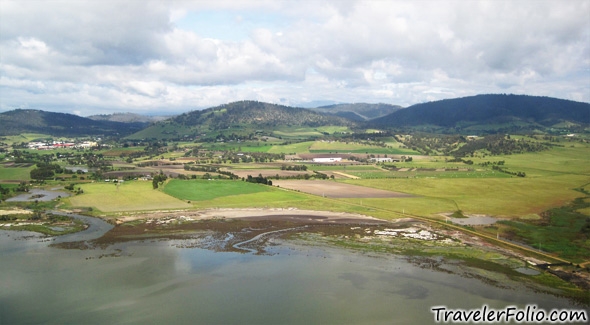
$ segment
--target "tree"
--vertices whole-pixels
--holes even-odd
[[[54,174],[53,170],[45,168],[36,168],[30,171],[30,177],[33,179],[39,180],[43,180],[47,178],[50,178],[54,176]]]
[[[0,184],[0,195],[4,196],[5,195],[9,194],[9,189],[7,188],[3,188]]]
[[[167,178],[167,176],[161,172],[160,173],[160,174],[154,176],[152,181],[153,189],[157,189]]]

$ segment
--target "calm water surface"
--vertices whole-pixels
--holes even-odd
[[[35,189],[31,189],[29,192],[10,198],[5,201],[10,202],[23,202],[46,201],[50,201],[58,198],[59,197],[68,197],[71,195],[68,193],[63,191],[51,190]]]
[[[182,240],[138,241],[116,244],[104,249],[60,249],[48,246],[53,242],[30,233],[0,231],[0,324],[36,323],[59,324],[348,324],[427,324],[435,322],[429,307],[443,305],[452,308],[479,308],[484,304],[497,308],[515,305],[537,304],[541,308],[574,307],[566,300],[549,295],[536,293],[511,282],[512,289],[500,289],[475,279],[416,266],[403,257],[387,256],[377,257],[338,248],[304,246],[286,242],[267,248],[267,256],[248,253],[217,252],[196,248],[184,248],[188,242]]]

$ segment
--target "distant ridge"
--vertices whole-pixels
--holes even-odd
[[[579,125],[588,125],[590,121],[590,104],[586,103],[547,97],[520,95],[490,94],[453,99],[449,99],[414,105],[377,119],[371,121],[371,125],[378,127],[402,127],[426,125],[436,126],[444,128],[467,129],[480,129],[488,124],[492,129],[504,126],[508,129],[513,128],[521,128],[549,127],[564,122],[573,123]]]
[[[145,127],[146,123],[128,123],[105,121],[97,121],[87,118],[71,114],[63,113],[48,112],[40,110],[24,109],[17,109],[11,111],[0,113],[0,135],[14,135],[22,133],[40,133],[55,136],[67,136],[71,137],[97,135],[127,135],[136,132]]]
[[[132,113],[126,112],[128,113],[120,113],[104,114],[88,116],[88,118],[97,121],[106,121],[128,123],[145,123],[147,127],[147,124],[163,120],[171,116],[166,117],[162,116],[149,116]]]
[[[354,103],[350,104],[338,104],[316,107],[318,108],[312,108],[311,110],[327,114],[335,115],[359,122],[366,121],[388,115],[402,108],[401,106],[381,103],[377,104],[361,103]]]

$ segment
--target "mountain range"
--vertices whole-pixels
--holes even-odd
[[[165,119],[149,117],[128,113],[94,116],[87,118],[69,114],[48,112],[40,110],[25,110],[21,109],[0,113],[0,135],[9,135],[23,133],[41,133],[56,136],[108,135],[125,136],[138,139],[146,138],[173,139],[213,132],[251,132],[255,130],[268,130],[279,128],[315,128],[325,126],[339,126],[354,129],[374,128],[385,129],[410,129],[437,132],[467,133],[471,132],[490,133],[543,130],[547,128],[573,129],[578,132],[586,130],[590,123],[590,104],[586,103],[547,97],[515,95],[491,94],[444,100],[414,105],[406,108],[387,104],[339,104],[307,109],[253,101],[239,101],[201,110],[192,111]]]

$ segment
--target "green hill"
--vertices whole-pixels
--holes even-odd
[[[353,127],[355,123],[344,118],[322,114],[306,109],[253,101],[239,101],[203,110],[188,112],[166,120],[152,124],[147,128],[128,137],[132,139],[147,139],[151,138],[162,139],[181,139],[185,137],[192,137],[212,133],[233,133],[242,134],[259,130],[272,131],[283,128],[301,127],[346,126]]]
[[[0,113],[0,135],[14,135],[22,133],[37,133],[48,134],[54,136],[67,136],[71,137],[95,135],[119,135],[124,136],[138,131],[145,127],[146,123],[127,123],[107,121],[97,121],[87,118],[71,114],[50,112],[40,110],[20,109],[16,109],[11,111]]]
[[[482,95],[417,104],[371,121],[370,124],[375,127],[389,128],[428,126],[434,130],[443,129],[453,132],[507,132],[533,130],[568,125],[570,129],[583,130],[590,122],[590,104],[554,98],[522,95],[501,95]]]

